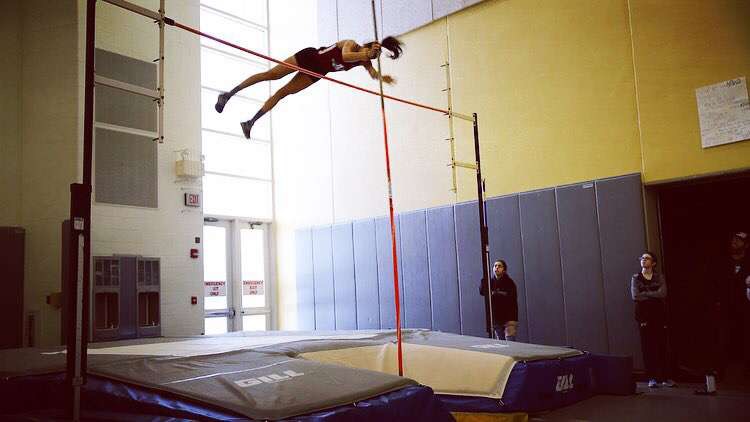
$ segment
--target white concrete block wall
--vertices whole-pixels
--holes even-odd
[[[19,124],[21,101],[21,37],[21,9],[19,0],[11,0],[4,3],[3,13],[0,14],[0,90],[3,94],[0,98],[0,126],[2,130],[0,134],[0,226],[20,225],[21,195],[20,185],[21,181],[21,140]]]
[[[200,153],[200,40],[195,35],[167,26],[165,38],[165,143],[158,145],[158,209],[150,209],[94,203],[92,210],[92,250],[94,255],[128,254],[161,258],[161,318],[163,335],[194,335],[203,332],[203,316],[202,259],[190,259],[189,252],[192,247],[203,248],[193,242],[195,237],[202,237],[202,215],[199,210],[184,208],[182,196],[186,188],[200,190],[200,182],[186,183],[176,181],[174,166],[176,150],[187,149]],[[97,11],[97,47],[142,60],[150,61],[158,57],[158,28],[149,19],[129,13],[107,4],[99,3]],[[167,15],[194,27],[199,27],[199,0],[169,0],[166,5]],[[132,1],[151,10],[159,10],[159,0]],[[191,305],[190,296],[198,296],[198,305]],[[83,20],[79,28],[83,37],[84,25]],[[85,1],[79,0],[80,7],[85,7]],[[83,61],[79,66],[83,73]]]

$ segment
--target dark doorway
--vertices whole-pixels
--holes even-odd
[[[655,187],[659,200],[659,212],[663,251],[662,268],[667,277],[670,330],[670,339],[673,361],[683,378],[693,375],[700,375],[707,365],[715,364],[717,349],[711,349],[720,343],[719,333],[722,325],[708,314],[711,307],[709,298],[720,286],[722,282],[720,263],[726,263],[729,255],[729,245],[734,233],[739,231],[750,232],[750,172],[730,176],[706,178]],[[730,353],[730,360],[739,360],[742,346],[742,336],[736,327],[726,332],[733,347],[724,347],[719,349]]]

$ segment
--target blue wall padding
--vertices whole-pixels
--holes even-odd
[[[348,330],[357,329],[356,322],[356,294],[354,264],[352,223],[336,224],[332,228],[333,273],[334,285],[334,297],[335,309],[336,329],[341,330]]]
[[[634,367],[643,368],[638,329],[634,317],[633,305],[629,288],[630,276],[640,270],[637,258],[646,247],[640,175],[631,175],[595,182],[599,217],[599,225],[606,313],[608,328],[609,353],[613,354],[634,356]]]
[[[479,293],[479,289],[483,274],[482,268],[481,247],[477,202],[460,203],[455,206],[455,216],[457,248],[462,334],[483,337],[487,337],[485,318],[485,308],[483,299]]]
[[[419,328],[432,329],[432,321],[430,297],[429,263],[428,265],[426,217],[426,211],[417,211],[400,215],[401,242],[404,293],[404,313],[405,317],[404,326],[408,328]]]
[[[508,273],[517,286],[519,319],[518,323],[517,341],[528,342],[528,322],[526,300],[526,290],[520,225],[519,204],[518,194],[490,199],[486,202],[489,236],[490,258],[493,262],[498,259],[504,259],[508,266]]]
[[[632,356],[635,368],[643,368],[639,337],[629,290],[630,275],[638,271],[637,257],[646,245],[640,175],[636,174],[591,182],[489,199],[486,204],[490,247],[490,261],[505,259],[518,290],[519,320],[518,340],[544,344],[572,346],[598,353]],[[486,337],[484,304],[478,290],[482,275],[480,239],[476,202],[403,213],[395,218],[400,281],[402,325]],[[334,226],[296,230],[298,329],[391,329],[395,327],[390,225],[387,216]]]
[[[380,329],[380,314],[378,280],[378,263],[375,232],[375,219],[358,220],[353,223],[353,235],[354,265],[356,285],[357,329]]]
[[[395,310],[393,276],[392,245],[390,224],[388,216],[375,219],[376,231],[376,237],[378,268],[378,274],[380,309],[381,329],[391,329],[395,328]],[[403,325],[404,311],[403,305],[404,295],[403,280],[399,278],[401,313],[400,317]],[[396,216],[394,222],[396,226],[397,251],[398,257],[401,257],[400,242],[399,218]],[[399,260],[398,266],[401,270],[403,264]],[[403,271],[399,270],[399,275]]]
[[[330,225],[326,227],[317,227],[312,229],[313,245],[313,264],[314,274],[315,312],[316,330],[335,330],[335,304],[333,270],[332,245],[332,230]]]
[[[522,233],[530,343],[565,346],[567,341],[566,336],[565,314],[563,298],[559,242],[554,190],[549,189],[520,194],[521,233]]]
[[[452,206],[427,209],[427,232],[429,271],[432,313],[432,325],[434,330],[459,334],[461,330],[460,319],[460,307],[458,281],[458,272],[456,256],[456,247],[454,210]]]
[[[296,241],[296,277],[297,299],[297,329],[302,330],[315,330],[315,299],[314,290],[313,267],[312,234],[311,229],[297,229],[295,233]]]
[[[607,353],[608,349],[601,267],[598,224],[594,183],[586,183],[577,185],[556,188],[563,282],[568,340],[568,345],[579,349],[600,353]]]

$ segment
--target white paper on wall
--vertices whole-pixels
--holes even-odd
[[[745,76],[696,89],[696,93],[701,133],[702,147],[706,148],[750,139],[750,102],[748,98],[748,92]]]

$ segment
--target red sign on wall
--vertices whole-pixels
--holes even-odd
[[[264,280],[243,280],[243,295],[264,295]]]
[[[201,201],[199,193],[191,193],[187,192],[189,193],[184,193],[184,205],[190,207],[200,207],[201,205],[200,201]]]
[[[204,297],[219,296],[226,296],[226,281],[204,281]]]

